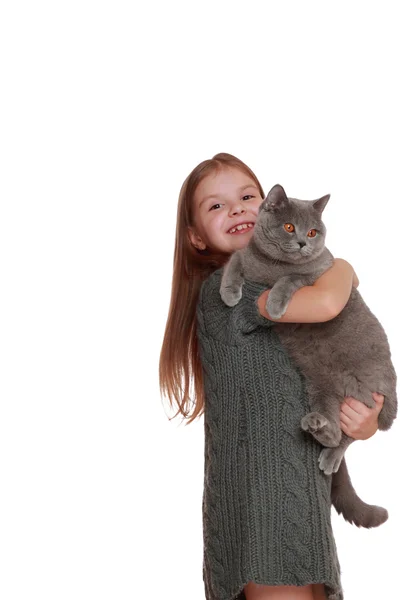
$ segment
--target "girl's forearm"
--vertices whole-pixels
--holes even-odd
[[[312,286],[304,286],[295,292],[284,315],[279,319],[272,319],[266,309],[266,301],[270,290],[267,290],[260,295],[257,302],[260,314],[269,319],[278,322],[324,322],[336,317],[343,309],[349,299],[353,285],[357,287],[359,282],[351,265],[343,259],[335,259],[333,264],[322,276],[318,278]]]

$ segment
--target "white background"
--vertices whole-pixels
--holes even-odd
[[[398,318],[399,155],[398,28],[394,2],[219,2],[122,2],[118,1],[20,2],[2,1],[0,12],[1,155],[0,284],[1,403],[0,424],[0,597],[4,600],[173,598],[203,600],[201,507],[203,475],[203,419],[185,427],[161,399],[158,387],[158,361],[169,304],[178,192],[185,177],[200,161],[222,151],[237,155],[255,171],[266,192],[279,181],[290,196],[311,200],[330,192],[331,199],[325,211],[329,250],[352,263],[360,279],[359,291],[387,330],[396,369],[400,372],[400,344]],[[346,600],[396,598],[400,520],[398,489],[399,431],[397,421],[391,430],[352,445],[346,455],[354,484],[362,499],[388,507],[391,519],[376,531],[357,530],[332,513]]]

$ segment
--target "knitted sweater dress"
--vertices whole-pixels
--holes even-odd
[[[197,307],[197,332],[204,379],[205,400],[204,419],[204,488],[202,506],[204,553],[203,558],[203,576],[206,600],[245,600],[243,587],[250,581],[266,585],[306,585],[312,583],[324,583],[328,600],[343,600],[338,557],[331,524],[331,476],[326,476],[319,468],[317,460],[322,446],[310,435],[301,430],[300,420],[309,411],[303,377],[281,344],[271,321],[260,315],[256,301],[266,286],[255,282],[245,281],[240,302],[234,308],[224,305],[219,293],[222,271],[220,267],[203,282]]]

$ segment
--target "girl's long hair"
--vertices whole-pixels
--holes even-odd
[[[234,168],[240,170],[254,180],[263,198],[264,194],[260,183],[255,175],[247,165],[234,156],[227,153],[219,153],[211,159],[207,159],[196,166],[183,183],[178,201],[171,299],[159,361],[159,384],[161,394],[167,397],[171,406],[176,405],[177,411],[173,418],[179,414],[190,423],[204,412],[203,376],[196,331],[196,307],[202,282],[214,271],[224,265],[230,257],[230,253],[216,253],[208,249],[201,251],[193,246],[188,235],[188,227],[194,227],[193,214],[193,198],[196,188],[204,178],[225,168]],[[193,382],[193,400],[189,396],[191,378]],[[193,413],[189,413],[193,405]]]

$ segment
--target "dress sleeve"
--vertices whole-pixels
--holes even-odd
[[[249,334],[261,328],[268,328],[276,323],[268,319],[259,313],[257,302],[259,295],[270,287],[261,283],[245,280],[242,289],[242,298],[236,306],[230,307],[223,302],[219,292],[222,274],[222,267],[214,272],[203,282],[197,307],[197,316],[201,323],[201,331],[214,338],[228,344],[239,344],[248,341]]]

